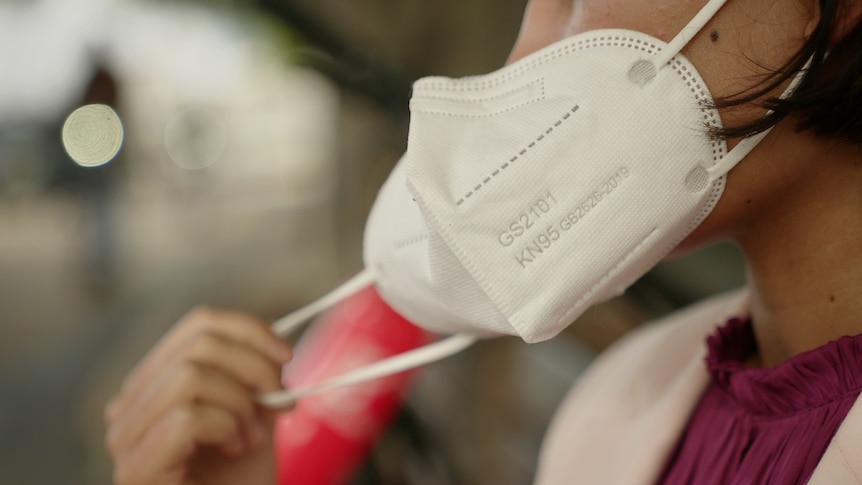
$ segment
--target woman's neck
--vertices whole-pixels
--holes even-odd
[[[752,293],[751,305],[753,326],[759,349],[760,364],[766,366],[776,365],[799,353],[816,348],[843,336],[862,334],[862,161],[856,148],[835,146],[827,150],[816,150],[809,153],[820,155],[819,159],[804,159],[807,152],[788,146],[778,151],[779,164],[808,164],[805,174],[753,210],[734,239],[741,245],[748,262],[748,278]]]

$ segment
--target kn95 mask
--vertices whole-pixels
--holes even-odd
[[[679,52],[719,10],[726,0],[711,0],[669,44],[637,31],[614,29],[593,30],[557,42],[491,74],[460,79],[432,77],[414,83],[408,149],[380,191],[367,223],[364,244],[365,271],[342,289],[282,322],[288,328],[357,288],[373,283],[390,306],[414,323],[440,333],[460,334],[420,360],[403,357],[397,370],[435,359],[469,345],[475,338],[512,334],[532,343],[552,338],[592,305],[619,294],[650,269],[706,218],[722,195],[726,175],[767,133],[747,138],[728,153],[725,142],[708,134],[722,122],[698,70]]]

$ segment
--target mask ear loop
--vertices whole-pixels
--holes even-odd
[[[268,393],[258,396],[255,400],[263,406],[275,410],[291,407],[298,399],[337,388],[383,377],[408,370],[446,358],[467,348],[478,339],[474,336],[459,334],[432,344],[400,354],[354,370],[309,387]],[[274,333],[283,338],[290,336],[312,317],[374,283],[376,279],[373,273],[365,269],[343,284],[324,296],[273,323],[272,328]]]
[[[274,333],[282,338],[287,338],[300,328],[311,318],[352,295],[374,283],[375,277],[369,270],[363,269],[362,271],[326,295],[274,322],[271,327]]]
[[[671,41],[655,56],[654,61],[656,66],[661,69],[668,65],[671,59],[679,53],[705,26],[716,14],[726,2],[728,0],[710,0]]]
[[[455,354],[467,348],[476,341],[476,337],[462,334],[458,334],[435,343],[394,356],[344,374],[310,387],[269,393],[259,396],[256,401],[265,407],[272,409],[281,409],[289,407],[301,398],[338,388],[371,380],[395,374],[437,361]]]
[[[705,26],[725,4],[727,0],[710,0],[672,40],[654,57],[652,65],[647,67],[636,64],[632,69],[631,77],[643,85],[654,77],[658,70],[668,66],[671,59],[679,53]],[[745,138],[736,145],[733,150],[716,163],[706,169],[709,174],[709,182],[711,183],[725,175],[733,168],[746,156],[771,132],[771,128],[762,132]],[[780,96],[782,100],[792,94],[802,80],[813,59],[809,59],[803,69],[798,73]],[[638,61],[642,63],[651,61]]]
[[[772,127],[759,133],[747,137],[743,139],[728,153],[723,158],[707,169],[710,183],[724,176],[731,170],[757,146],[772,130]],[[794,77],[779,97],[779,99],[784,99],[792,94],[802,81],[811,64],[812,60],[811,57],[802,69]],[[769,110],[767,115],[774,111]]]

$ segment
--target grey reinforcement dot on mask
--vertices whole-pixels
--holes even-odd
[[[710,182],[710,175],[708,171],[701,166],[697,166],[687,176],[685,183],[688,190],[693,193],[698,193],[707,188]]]
[[[644,86],[657,76],[657,68],[653,62],[646,60],[639,60],[632,65],[628,77],[631,82],[640,86]]]

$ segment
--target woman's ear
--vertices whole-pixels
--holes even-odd
[[[845,38],[859,23],[862,18],[862,2],[854,0],[826,0],[826,2],[833,2],[837,3],[837,10],[835,17],[834,24],[830,30],[830,35],[829,44],[831,48]],[[805,36],[810,37],[814,32],[820,23],[822,13],[821,4],[825,0],[808,0],[804,2],[809,20],[805,30]]]
[[[840,42],[856,28],[862,18],[862,2],[854,0],[834,0],[839,2],[838,9],[830,38],[830,47],[833,47]]]
[[[802,4],[800,10],[805,12],[805,14],[809,18],[804,31],[805,39],[810,38],[817,27],[819,23],[821,14],[819,4],[819,0],[808,0],[798,3]]]

